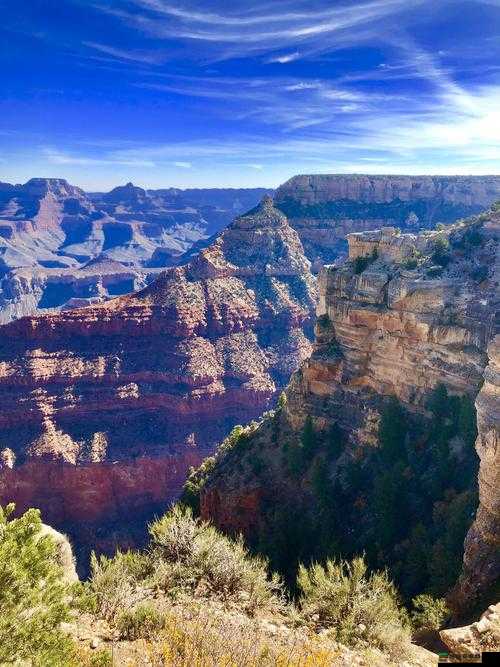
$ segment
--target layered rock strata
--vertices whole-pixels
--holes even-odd
[[[409,176],[380,176],[356,174],[330,174],[326,175],[302,175],[294,177],[278,188],[275,194],[276,205],[288,216],[291,224],[299,233],[307,255],[316,269],[335,260],[340,255],[345,256],[347,250],[345,240],[348,233],[379,229],[383,226],[392,225],[410,232],[433,228],[439,223],[450,223],[481,211],[500,198],[500,176],[473,177]]]
[[[478,423],[478,437],[476,443],[476,449],[480,459],[479,482],[479,507],[473,524],[466,538],[463,573],[454,592],[458,608],[463,608],[473,600],[500,585],[500,338],[498,334],[491,342],[488,349],[489,361],[484,373],[484,383],[476,399],[476,404]]]
[[[0,415],[0,503],[15,501],[19,512],[32,505],[40,507],[45,520],[78,538],[92,526],[125,533],[135,521],[142,523],[177,496],[190,465],[196,465],[235,424],[260,416],[312,348],[308,336],[315,305],[315,285],[298,236],[268,197],[261,205],[233,223],[218,239],[187,265],[165,271],[154,283],[137,293],[86,308],[63,311],[57,314],[22,318],[0,328],[0,392],[2,404]]]
[[[212,465],[192,480],[201,486],[201,514],[229,532],[242,532],[258,541],[264,530],[272,534],[275,508],[290,506],[300,497],[313,504],[310,475],[294,479],[282,457],[303,431],[308,418],[319,437],[337,423],[347,440],[343,453],[328,473],[333,480],[341,463],[361,461],[377,447],[381,411],[388,397],[396,397],[416,422],[428,419],[428,399],[434,389],[444,384],[450,395],[476,397],[485,376],[485,382],[477,400],[479,435],[477,448],[482,461],[479,482],[481,505],[467,542],[464,579],[468,592],[478,592],[498,577],[498,432],[499,400],[496,374],[498,296],[498,278],[500,214],[496,208],[488,213],[454,225],[445,231],[403,235],[395,228],[348,235],[350,260],[339,266],[326,266],[320,274],[318,318],[314,351],[291,380],[282,408],[273,419],[267,419],[241,443],[242,457],[223,447]],[[362,508],[365,489],[359,488],[358,501]],[[258,459],[259,466],[252,465],[253,457]],[[352,526],[350,534],[360,528]]]

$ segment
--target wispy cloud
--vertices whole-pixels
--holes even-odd
[[[154,167],[155,163],[151,160],[147,159],[142,159],[138,156],[130,157],[121,157],[117,156],[113,157],[91,157],[87,155],[81,155],[67,154],[54,148],[42,147],[42,153],[47,161],[53,164],[60,165],[87,166],[109,166],[118,165],[132,167]]]
[[[191,162],[183,161],[175,161],[173,164],[177,167],[185,169],[189,169],[192,168],[192,164]]]
[[[179,3],[173,4],[159,0],[131,0],[125,3],[119,1],[110,6],[96,0],[96,6],[102,11],[117,17],[135,29],[157,39],[177,39],[197,42],[209,49],[205,55],[211,54],[216,59],[262,54],[292,47],[289,52],[269,56],[268,62],[287,63],[306,53],[332,51],[370,39],[381,37],[387,29],[385,21],[394,19],[424,4],[430,4],[430,0],[413,0],[410,8],[406,0],[360,0],[331,7],[312,5],[301,0],[292,0],[284,4],[282,11],[277,10],[278,4],[248,6],[248,3],[236,3],[223,12],[207,12],[201,0],[185,5]]]
[[[122,49],[107,45],[88,41],[84,41],[83,45],[98,52],[106,54],[116,59],[148,64],[158,64],[163,62],[166,60],[165,56],[158,52],[148,52]]]

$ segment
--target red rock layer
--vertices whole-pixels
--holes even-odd
[[[16,499],[21,507],[38,505],[49,523],[78,535],[82,524],[112,520],[133,522],[140,513],[142,523],[149,509],[165,507],[180,491],[188,466],[197,463],[237,423],[249,421],[266,409],[310,350],[310,342],[306,334],[315,306],[315,286],[298,236],[268,198],[261,206],[235,221],[213,244],[186,266],[166,271],[157,281],[140,292],[91,307],[44,316],[22,318],[0,328],[0,503]]]

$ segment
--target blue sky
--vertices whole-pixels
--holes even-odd
[[[294,174],[336,172],[470,174],[500,173],[500,0],[230,0],[0,0],[1,17],[0,180],[22,182],[33,176],[61,177],[88,189],[106,189],[129,180],[146,187],[276,186]]]

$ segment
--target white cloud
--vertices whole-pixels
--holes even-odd
[[[47,161],[52,164],[65,165],[88,166],[106,166],[119,165],[133,167],[154,167],[155,163],[150,160],[140,159],[140,157],[122,158],[97,157],[69,155],[53,148],[42,148],[42,153]]]
[[[413,0],[410,6],[407,0],[357,0],[348,4],[315,8],[301,0],[288,0],[281,11],[269,9],[273,4],[249,6],[247,2],[234,2],[217,12],[206,12],[202,0],[192,1],[189,6],[157,0],[131,0],[126,3],[118,1],[110,5],[98,0],[93,4],[108,14],[116,16],[134,29],[156,39],[170,39],[194,41],[216,60],[275,52],[279,49],[291,49],[282,55],[272,56],[270,61],[286,63],[301,55],[331,51],[358,44],[362,41],[383,39],[390,31],[387,21],[393,20],[398,30],[404,23],[402,16],[425,4],[431,5],[431,0]],[[201,52],[197,52],[197,57],[204,57]],[[130,11],[130,5],[134,6],[135,11]]]
[[[192,164],[191,162],[183,161],[175,161],[173,164],[179,168],[188,169],[192,168]]]
[[[295,52],[287,54],[276,56],[270,58],[265,62],[270,63],[275,63],[284,64],[295,61],[295,60],[299,59],[300,55],[299,51],[295,51]]]

